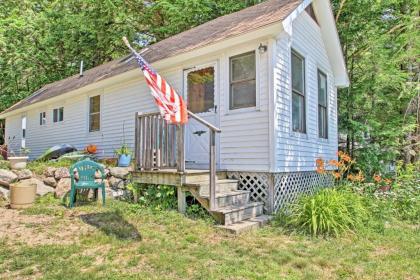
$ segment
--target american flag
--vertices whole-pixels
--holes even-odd
[[[188,114],[186,105],[182,97],[176,93],[176,90],[171,86],[145,61],[143,57],[134,50],[130,45],[125,37],[123,39],[125,43],[131,50],[144,75],[146,81],[151,91],[153,97],[160,110],[161,114],[165,120],[172,124],[183,124],[187,123],[188,119]]]

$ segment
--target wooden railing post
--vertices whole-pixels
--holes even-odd
[[[135,161],[135,170],[138,170],[140,167],[141,166],[140,161],[140,141],[141,137],[140,130],[140,121],[139,114],[137,111],[135,114],[135,118],[134,122],[135,126],[135,155],[134,153]]]
[[[209,174],[210,178],[209,179],[209,190],[210,206],[210,210],[212,211],[216,209],[216,142],[215,131],[211,129],[209,129],[210,133],[210,137],[209,141],[210,143],[209,156],[210,160],[209,165]]]
[[[177,136],[176,134],[177,140],[176,138],[177,144],[177,170],[180,172],[184,172],[185,170],[185,155],[184,128],[186,126],[182,125],[177,125],[177,131],[176,129]]]

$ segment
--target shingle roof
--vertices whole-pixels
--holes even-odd
[[[225,39],[243,34],[285,19],[303,0],[269,0],[261,3],[228,15],[223,16],[168,38],[149,46],[146,50],[142,51],[142,55],[147,61],[151,63],[173,56],[177,55],[212,44],[219,42]],[[135,61],[126,59],[130,56],[128,56],[100,65],[84,72],[83,76],[75,75],[46,85],[28,97],[15,104],[1,113],[4,114],[29,105],[52,98],[71,91],[131,70],[137,67]]]

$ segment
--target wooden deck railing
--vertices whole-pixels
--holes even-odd
[[[170,125],[163,119],[159,113],[136,113],[135,122],[135,150],[136,170],[143,170],[177,169],[179,173],[185,171],[185,125]],[[187,112],[189,116],[208,128],[210,137],[209,140],[209,186],[210,210],[214,210],[216,203],[215,197],[216,191],[216,170],[217,166],[216,159],[216,133],[220,133],[221,130],[205,120],[191,112]]]

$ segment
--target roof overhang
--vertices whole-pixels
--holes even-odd
[[[335,85],[340,88],[348,87],[350,83],[345,61],[342,50],[331,5],[329,0],[304,0],[283,22],[283,29],[292,36],[292,22],[304,11],[306,7],[312,3],[321,31],[322,37],[331,66],[334,75]]]
[[[220,52],[229,48],[248,41],[264,40],[275,37],[277,35],[283,30],[283,26],[280,21],[273,24],[267,25],[261,28],[236,36],[228,38],[222,41],[199,48],[157,61],[151,64],[157,71],[162,72],[179,66],[196,57],[206,55],[211,56],[212,54]],[[88,85],[68,92],[52,98],[41,101],[35,103],[15,110],[0,114],[0,119],[6,118],[6,117],[24,112],[31,109],[44,106],[52,102],[56,102],[70,98],[74,96],[92,91],[99,87],[109,87],[116,83],[123,81],[128,81],[136,78],[140,78],[142,74],[138,68],[123,73]]]

